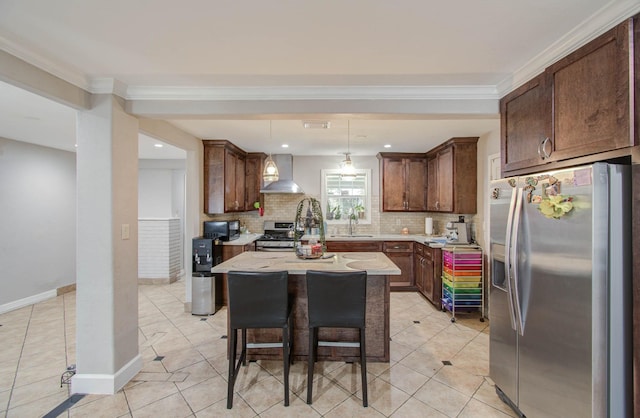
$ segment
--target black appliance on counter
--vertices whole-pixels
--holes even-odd
[[[203,224],[203,238],[217,238],[221,241],[228,241],[238,239],[240,236],[240,220],[233,220],[229,221],[205,221]]]
[[[213,315],[222,305],[222,277],[215,275],[211,272],[212,267],[222,262],[222,243],[216,238],[208,238],[198,237],[192,239],[192,315]]]
[[[294,243],[294,222],[284,221],[264,221],[264,234],[255,241],[256,251],[293,251]]]

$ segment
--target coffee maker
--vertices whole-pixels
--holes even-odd
[[[222,305],[222,277],[218,277],[211,272],[212,267],[222,262],[222,245],[217,238],[205,238],[200,237],[192,239],[192,315],[213,315]]]
[[[464,222],[464,217],[460,216],[458,222],[449,222],[446,224],[447,234],[447,244],[469,244],[471,237],[471,225]]]

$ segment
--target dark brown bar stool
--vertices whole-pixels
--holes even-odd
[[[317,346],[337,346],[360,347],[360,355],[363,401],[363,406],[368,407],[366,369],[365,328],[366,290],[367,275],[366,271],[348,271],[342,272],[316,271],[308,270],[306,276],[308,300],[309,336],[308,377],[307,404],[312,404],[312,392],[314,367],[317,357]],[[319,327],[347,328],[359,328],[359,342],[330,342],[318,341],[318,331]]]
[[[246,364],[246,348],[267,348],[282,347],[283,351],[284,377],[284,405],[289,406],[289,368],[293,343],[292,334],[292,304],[288,292],[288,271],[266,272],[254,272],[230,271],[227,275],[228,292],[229,344],[229,364],[227,408],[232,409],[235,380],[241,364]],[[247,343],[247,330],[257,328],[282,328],[282,342],[267,342]],[[236,364],[237,342],[237,329],[241,329],[242,341],[242,348],[240,357]]]

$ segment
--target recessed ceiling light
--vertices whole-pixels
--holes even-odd
[[[307,129],[328,129],[330,126],[330,122],[328,121],[303,121],[303,127]]]
[[[282,147],[283,148],[287,148],[290,146],[287,144],[282,144],[281,148]]]
[[[156,143],[155,145],[154,143],[154,147],[158,148],[162,148],[163,146],[163,144]]]
[[[384,148],[391,148],[391,145],[390,144],[386,144],[385,143]]]

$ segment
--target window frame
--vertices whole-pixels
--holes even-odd
[[[321,203],[324,215],[324,219],[327,223],[327,225],[344,225],[349,223],[348,214],[343,214],[340,220],[330,219],[332,220],[327,219],[326,209],[330,196],[327,189],[327,175],[337,175],[341,174],[341,169],[321,169]],[[364,218],[358,218],[356,223],[363,224],[372,224],[371,196],[372,192],[371,187],[371,183],[372,169],[354,169],[354,173],[365,178],[365,193],[366,193],[362,199],[365,210],[365,214]],[[355,195],[347,195],[346,198],[353,198]]]

